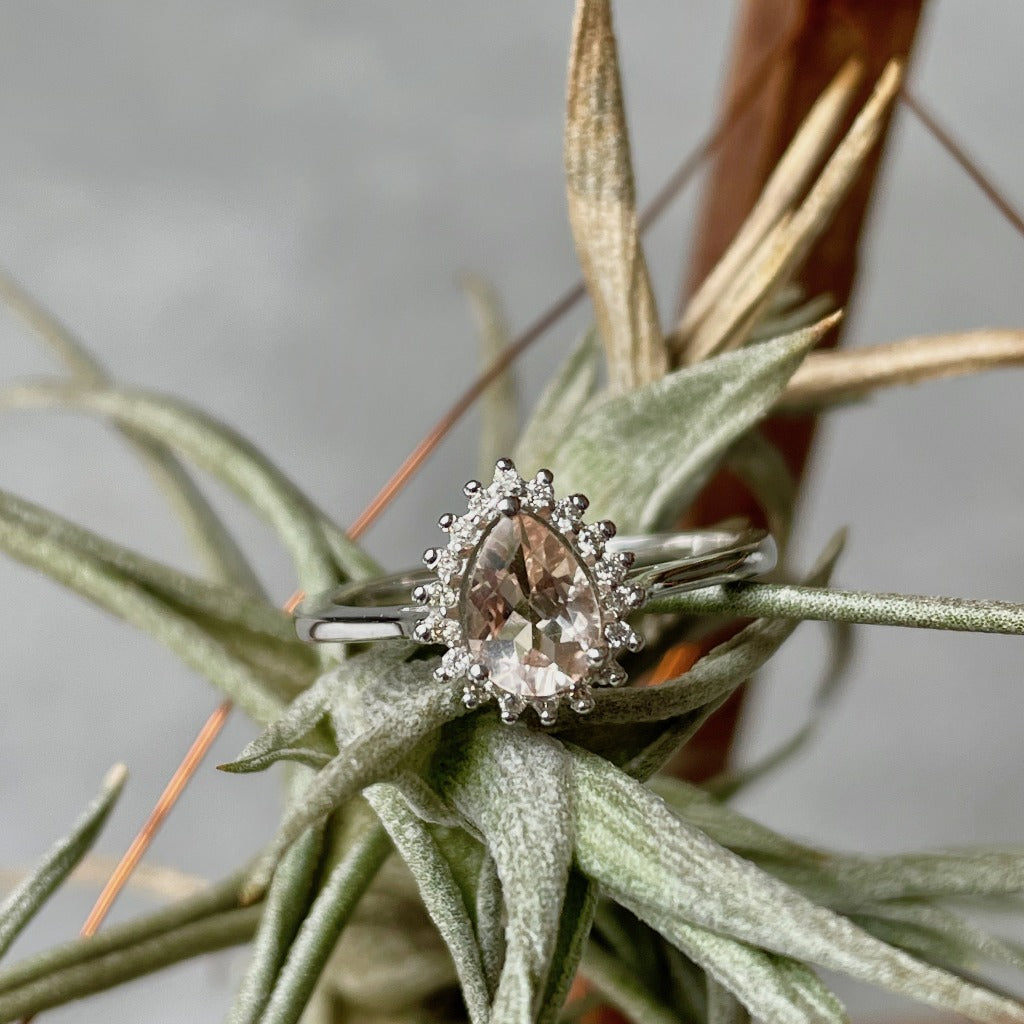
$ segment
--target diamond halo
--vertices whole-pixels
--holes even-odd
[[[634,556],[629,552],[608,550],[607,543],[615,534],[614,524],[606,520],[587,525],[584,518],[589,503],[582,494],[556,499],[551,471],[541,470],[531,479],[523,479],[510,459],[499,459],[489,487],[471,479],[463,488],[468,501],[465,515],[445,514],[438,525],[448,536],[447,546],[426,550],[423,560],[435,579],[414,589],[413,599],[426,613],[413,632],[416,640],[448,647],[434,676],[440,681],[462,682],[463,701],[469,709],[495,699],[505,722],[514,722],[527,707],[533,707],[543,725],[552,725],[562,700],[582,715],[593,708],[592,686],[622,685],[627,675],[615,661],[623,652],[640,650],[643,640],[626,621],[626,616],[644,603],[644,590],[626,581]]]

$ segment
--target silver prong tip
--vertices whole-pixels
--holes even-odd
[[[582,513],[588,509],[590,503],[588,498],[584,495],[580,493],[576,493],[569,496],[567,500],[570,504],[577,512]]]
[[[472,710],[480,706],[482,702],[481,696],[475,689],[467,687],[462,694],[462,703],[468,710]]]
[[[503,515],[510,517],[515,515],[521,510],[521,502],[519,498],[515,496],[508,496],[501,499],[497,504],[497,510]]]
[[[555,724],[557,720],[557,701],[548,701],[538,706],[537,711],[540,722],[544,726],[551,726]]]
[[[440,557],[440,551],[435,548],[429,548],[424,551],[422,558],[423,564],[429,568],[431,568],[436,565]]]
[[[550,486],[554,481],[554,475],[550,469],[542,468],[536,474],[535,479],[537,483]]]
[[[638,609],[645,603],[646,597],[646,592],[642,587],[636,586],[630,586],[625,589],[624,595],[626,604],[633,609]]]
[[[428,602],[429,594],[426,586],[419,584],[414,587],[411,594],[412,599],[415,603],[422,604]]]
[[[498,459],[495,464],[496,470],[503,472],[511,472],[515,470],[514,462],[510,458],[504,457]]]
[[[585,655],[588,663],[593,667],[601,666],[607,659],[608,653],[608,649],[594,646],[587,649]]]
[[[428,643],[432,638],[432,631],[426,622],[420,622],[413,628],[413,638],[418,641],[424,643]]]
[[[627,640],[625,644],[627,650],[633,653],[636,653],[642,650],[645,645],[645,638],[640,634],[634,632]]]
[[[500,712],[502,720],[507,724],[511,724],[517,721],[525,707],[523,701],[515,697],[507,695],[500,699]]]
[[[472,479],[467,481],[463,488],[463,492],[466,497],[471,497],[480,493],[483,489],[483,484],[478,480]]]
[[[635,554],[630,551],[624,551],[617,554],[617,559],[621,565],[627,568],[631,568],[635,562],[636,558]]]
[[[433,672],[433,678],[438,682],[444,683],[452,681],[452,676],[448,669],[443,666],[438,666]]]
[[[607,539],[611,539],[616,535],[617,529],[614,523],[611,520],[605,519],[599,521],[596,525],[596,527],[601,534]]]
[[[593,710],[595,704],[594,697],[588,692],[582,692],[573,696],[570,702],[571,709],[578,714],[586,714]]]
[[[446,513],[438,518],[438,525],[441,530],[445,532],[449,532],[455,524],[458,518],[452,513]]]
[[[474,663],[469,667],[468,674],[469,678],[475,682],[480,683],[484,682],[490,677],[489,669],[484,665],[480,663]]]
[[[614,686],[620,686],[626,682],[628,677],[626,672],[620,665],[612,663],[605,671],[603,681],[605,685]]]

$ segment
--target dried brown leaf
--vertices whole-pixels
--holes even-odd
[[[829,405],[859,398],[879,388],[916,383],[1014,365],[1024,365],[1024,330],[999,330],[984,329],[962,333],[915,337],[896,342],[843,351],[812,353],[795,373],[779,401],[779,407],[786,410],[801,410]]]
[[[608,363],[611,391],[624,392],[661,378],[668,370],[667,353],[659,323],[654,295],[639,238],[630,150],[609,0],[577,0],[569,72],[565,149],[569,218]]]

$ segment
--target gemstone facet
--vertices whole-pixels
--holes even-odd
[[[602,611],[594,581],[570,543],[544,520],[531,512],[521,511],[513,515],[502,515],[490,525],[471,555],[463,578],[461,598],[461,627],[471,658],[488,669],[490,685],[503,692],[521,698],[547,698],[572,691],[591,669],[586,651],[604,643]]]

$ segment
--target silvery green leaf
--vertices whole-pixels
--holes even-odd
[[[366,554],[343,534],[284,473],[236,431],[207,414],[179,400],[153,393],[119,388],[98,388],[58,382],[21,383],[0,393],[0,408],[53,406],[76,409],[106,417],[185,456],[229,486],[274,528],[291,554],[303,587],[310,592],[325,590],[339,582],[339,572],[358,578],[377,574],[380,570]]]
[[[449,864],[427,826],[412,812],[396,788],[380,783],[367,790],[366,798],[388,832],[395,847],[415,878],[425,906],[452,955],[470,1020],[475,1024],[485,1024],[490,1018],[491,991],[486,978],[481,950],[469,911]]]
[[[371,784],[393,778],[423,738],[447,722],[464,714],[465,709],[450,684],[437,682],[432,675],[437,660],[407,660],[415,645],[389,642],[341,664],[324,678],[330,693],[332,719],[340,746],[338,754],[318,772],[300,804],[284,820],[268,849],[255,868],[246,894],[251,896],[264,890],[279,858],[303,831]]]
[[[519,411],[516,376],[513,368],[508,367],[486,388],[480,397],[481,428],[479,446],[479,462],[481,479],[489,478],[497,459],[508,456],[512,452],[518,432]],[[510,343],[510,331],[500,299],[493,285],[478,275],[468,274],[462,278],[462,284],[469,298],[478,335],[482,367],[485,371],[504,354]]]
[[[255,573],[229,531],[185,469],[168,448],[128,429],[121,432],[143,461],[156,483],[166,495],[202,560],[216,581],[236,586],[257,595],[263,594],[262,587]],[[0,272],[0,299],[24,320],[37,335],[48,344],[81,384],[105,386],[113,382],[103,366],[71,331],[5,273]]]
[[[568,768],[564,748],[551,738],[527,729],[510,729],[489,716],[477,716],[458,731],[460,743],[450,743],[439,754],[431,779],[440,794],[464,817],[470,827],[481,836],[495,862],[501,882],[507,918],[505,960],[493,1001],[492,1018],[505,1024],[532,1024],[541,1006],[558,938],[573,846]]]
[[[570,870],[562,908],[562,918],[541,1006],[536,1018],[537,1024],[555,1024],[568,997],[587,943],[598,902],[598,888],[573,865]]]
[[[295,1024],[299,1019],[344,927],[390,849],[386,833],[379,825],[369,825],[349,843],[345,853],[329,872],[300,926],[277,978],[260,1020],[260,1024]]]
[[[497,986],[505,954],[505,940],[503,922],[505,913],[500,880],[493,857],[486,853],[481,860],[477,880],[475,906],[476,932],[485,976],[489,988],[492,992]]]
[[[208,628],[104,562],[71,546],[60,529],[42,531],[7,513],[9,506],[0,504],[0,549],[20,561],[42,571],[125,621],[150,634],[177,654],[181,660],[220,688],[258,721],[267,722],[277,717],[283,705],[275,690],[273,677],[258,673],[251,662],[233,651],[230,645],[218,638],[216,630]]]
[[[55,844],[26,878],[8,894],[0,904],[0,958],[4,955],[18,935],[70,873],[92,845],[106,821],[122,790],[127,774],[127,768],[121,764],[112,767],[103,780],[101,791],[75,824],[69,834]]]
[[[569,218],[578,254],[606,354],[610,389],[614,392],[626,392],[661,378],[668,370],[668,355],[658,318],[655,299],[639,235],[629,141],[612,20],[610,0],[577,0],[572,32],[565,132],[565,165]]]
[[[301,836],[284,857],[272,881],[253,943],[247,970],[228,1014],[228,1024],[257,1024],[269,998],[279,971],[312,900],[323,844],[322,828],[314,827]],[[308,782],[309,772],[296,772],[291,779],[289,801],[299,796]]]
[[[588,409],[565,440],[551,468],[561,489],[587,493],[595,516],[611,518],[624,531],[654,529],[672,520],[692,499],[732,444],[768,411],[805,355],[836,320],[832,317],[808,329],[678,371],[626,395],[613,397]]]
[[[614,1007],[630,1020],[641,1021],[645,1024],[683,1024],[682,1019],[640,983],[633,971],[620,960],[591,943],[584,953],[580,966],[580,972]]]
[[[1024,1007],[915,959],[878,940],[843,917],[815,903],[680,820],[657,796],[601,758],[575,749],[572,760],[577,862],[606,892],[676,943],[678,925],[695,925],[773,953],[822,966],[976,1020],[1002,1024],[1024,1020]],[[759,1011],[736,992],[754,1014]],[[715,976],[734,991],[725,977]]]
[[[319,677],[309,688],[298,695],[275,721],[270,723],[260,735],[250,742],[234,760],[219,766],[221,770],[242,773],[261,771],[280,760],[302,760],[295,753],[307,750],[314,754],[315,767],[323,767],[331,756],[325,743],[310,743],[311,735],[327,714],[330,701],[329,685],[330,673]]]
[[[559,449],[593,396],[597,383],[599,353],[595,330],[590,328],[581,338],[565,361],[545,387],[523,431],[515,451],[515,460],[521,471],[530,474],[554,463]]]

